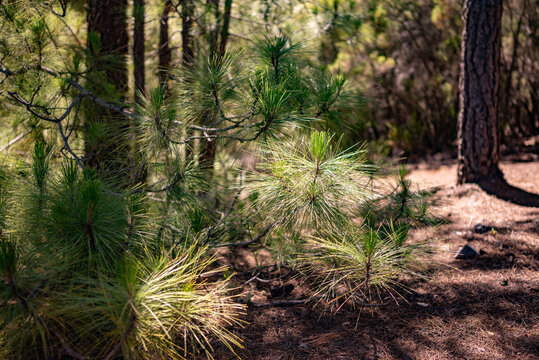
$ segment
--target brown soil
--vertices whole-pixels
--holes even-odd
[[[362,312],[356,327],[357,312],[343,310],[336,315],[321,314],[318,310],[305,305],[258,307],[249,307],[247,315],[248,324],[237,333],[244,339],[244,348],[237,353],[244,359],[487,359],[539,359],[539,208],[516,205],[487,194],[476,185],[456,186],[456,169],[454,163],[434,167],[419,163],[409,177],[424,188],[436,188],[434,212],[450,220],[449,224],[428,232],[415,232],[414,237],[429,237],[439,250],[436,255],[427,280],[407,280],[406,285],[412,289],[399,304],[391,303],[381,308]],[[518,163],[504,162],[501,166],[508,183],[528,192],[539,194],[539,162]],[[267,302],[269,284],[263,284],[253,281],[243,287],[245,293],[254,294],[253,302]],[[470,244],[482,254],[473,260],[455,260],[455,254],[464,244]],[[480,234],[473,231],[477,223],[496,228],[495,232]],[[235,359],[234,355],[222,348],[217,348],[215,359]],[[286,299],[296,299],[302,295],[297,287]]]

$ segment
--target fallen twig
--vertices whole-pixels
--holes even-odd
[[[220,247],[227,247],[242,246],[246,246],[248,245],[256,242],[263,238],[273,227],[276,224],[274,223],[272,224],[271,224],[265,229],[256,237],[252,239],[244,241],[232,243],[217,244],[211,246],[215,248]]]
[[[265,303],[253,303],[251,304],[255,307],[267,307],[278,306],[276,307],[283,306],[288,306],[301,305],[305,304],[310,300],[306,299],[297,299],[295,300],[288,300],[272,301]]]
[[[260,307],[285,306],[304,305],[317,299],[315,298],[311,298],[309,299],[296,299],[288,300],[270,301],[266,303],[250,303],[255,307],[259,308]],[[355,305],[362,307],[381,307],[387,305],[387,303],[370,303],[354,302],[354,306]]]
[[[30,129],[20,134],[16,137],[1,148],[0,147],[0,151],[5,151],[10,147],[19,141],[27,135],[31,133],[33,129]]]

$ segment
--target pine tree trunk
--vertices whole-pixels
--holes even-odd
[[[228,39],[232,5],[232,0],[224,0],[224,11],[222,15],[219,10],[219,0],[210,0],[209,3],[213,4],[216,23],[214,28],[210,33],[210,56],[220,59],[225,55]],[[211,141],[205,141],[201,156],[201,166],[207,169],[210,177],[214,167],[216,152],[216,138]],[[205,116],[203,120],[202,125],[209,127],[213,126],[214,122],[218,120],[211,116]],[[208,131],[208,135],[214,136],[215,132]]]
[[[90,54],[87,59],[89,71],[88,75],[89,81],[88,87],[100,97],[120,103],[124,102],[127,89],[127,72],[126,57],[128,53],[127,14],[126,15],[127,0],[87,0],[88,48]],[[115,170],[126,168],[126,152],[119,149],[122,145],[122,132],[127,129],[125,117],[93,103],[88,107],[92,109],[87,112],[85,142],[86,162],[88,166],[104,169]],[[92,130],[92,123],[101,123],[104,127],[100,134],[96,137],[95,126]],[[97,34],[99,38],[99,44],[90,40],[92,34]],[[115,132],[113,137],[111,131]]]
[[[134,70],[133,70],[135,90],[134,99],[137,104],[140,104],[146,91],[145,82],[145,26],[144,22],[145,18],[145,7],[144,0],[134,0],[133,5],[134,30],[133,39],[133,54]],[[148,172],[144,160],[144,156],[140,147],[139,141],[141,134],[140,135],[136,126],[134,128],[134,136],[135,140],[132,146],[132,150],[134,157],[133,163],[136,164],[132,172],[133,184],[142,184],[146,183]]]
[[[231,14],[232,4],[232,0],[225,0],[224,5],[223,25],[222,25],[220,41],[219,51],[219,55],[222,57],[225,55],[227,43],[228,43],[229,29]]]
[[[135,100],[139,103],[139,99],[137,93],[144,94],[145,90],[145,61],[144,57],[145,51],[145,38],[144,25],[145,9],[144,0],[134,0],[133,6],[134,28],[133,55],[134,67],[135,95]]]
[[[194,53],[193,48],[193,37],[192,33],[194,14],[194,6],[191,0],[183,0],[181,12],[182,26],[181,37],[182,35],[182,66],[189,66],[193,64]],[[193,141],[187,141],[185,149],[185,158],[186,160],[190,158],[193,152],[192,151]],[[186,138],[193,136],[193,132],[189,129],[187,129],[185,134]]]
[[[165,89],[165,94],[168,89],[168,85],[169,71],[171,59],[171,52],[169,44],[169,35],[168,31],[169,27],[168,22],[169,18],[169,14],[172,8],[170,0],[166,0],[160,17],[159,40],[159,47],[158,51],[159,63],[159,75],[160,83]]]
[[[182,21],[182,65],[188,65],[192,64],[194,54],[192,45],[192,35],[191,33],[193,25],[193,18],[194,14],[193,7],[191,0],[184,0],[182,6],[182,15],[181,13]]]
[[[479,183],[486,180],[503,179],[503,175],[499,169],[499,142],[497,118],[498,106],[499,70],[500,55],[502,2],[498,0],[465,0],[463,16],[464,20],[464,27],[462,35],[462,47],[459,85],[460,97],[460,110],[458,120],[459,155],[458,164],[458,183]]]

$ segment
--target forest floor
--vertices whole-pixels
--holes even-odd
[[[282,359],[489,359],[539,359],[539,208],[516,205],[487,194],[476,185],[456,186],[456,166],[453,161],[432,166],[432,162],[413,165],[409,178],[424,189],[436,189],[435,204],[432,210],[438,215],[449,219],[449,223],[435,229],[418,230],[413,236],[430,240],[438,249],[426,280],[407,281],[406,285],[413,291],[404,295],[407,301],[392,302],[381,308],[362,312],[357,323],[358,312],[343,309],[336,315],[323,314],[307,305],[255,307],[251,305],[247,312],[247,324],[237,332],[244,340],[244,348],[238,352],[242,359]],[[539,162],[504,161],[501,166],[508,183],[531,193],[539,193]],[[253,281],[243,287],[243,291],[252,294],[254,303],[268,303],[269,288],[275,284]],[[456,260],[455,255],[464,244],[469,244],[482,253],[478,257],[468,260]],[[237,358],[224,348],[216,348],[215,359],[232,359]],[[302,298],[301,287],[297,286],[285,300]],[[482,234],[474,231],[476,223],[496,229]]]

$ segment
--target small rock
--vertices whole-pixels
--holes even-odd
[[[481,234],[486,233],[490,230],[490,228],[486,226],[479,223],[474,226],[474,232],[477,233]]]
[[[467,244],[464,246],[463,246],[456,256],[456,259],[470,259],[475,257],[479,255],[479,254],[471,245]]]
[[[429,304],[421,302],[416,302],[417,305],[423,307],[428,307],[429,305]]]
[[[480,234],[490,233],[492,235],[496,235],[498,231],[496,228],[488,226],[483,225],[479,223],[474,226],[474,232]]]

